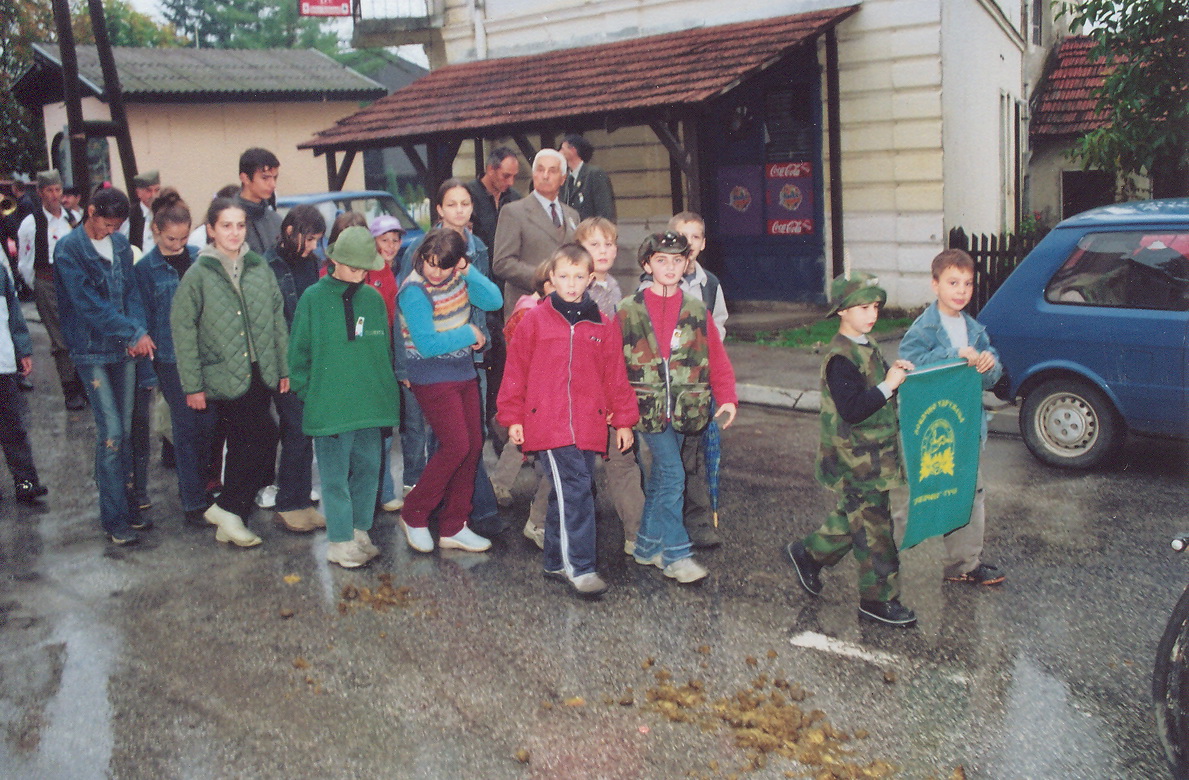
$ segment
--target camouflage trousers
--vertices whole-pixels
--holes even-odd
[[[803,542],[812,559],[824,566],[833,566],[853,551],[859,569],[858,584],[860,599],[867,601],[886,601],[898,597],[898,554],[894,538],[888,491],[844,491],[840,491],[838,504],[819,529],[805,538]]]

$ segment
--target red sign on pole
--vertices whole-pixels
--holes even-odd
[[[351,0],[298,0],[299,15],[310,17],[351,17]]]

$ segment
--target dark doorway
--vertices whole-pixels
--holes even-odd
[[[1115,202],[1115,176],[1112,172],[1097,170],[1062,170],[1062,219],[1067,218],[1089,209]]]

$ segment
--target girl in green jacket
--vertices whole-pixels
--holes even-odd
[[[246,213],[230,199],[216,198],[207,211],[207,228],[213,238],[181,280],[173,304],[171,323],[180,380],[189,408],[202,411],[210,402],[226,435],[226,452],[222,493],[203,516],[218,528],[215,540],[247,547],[258,545],[262,540],[245,526],[258,490],[273,481],[278,431],[270,412],[271,387],[284,394],[289,391],[287,356],[288,333],[280,290],[266,260],[246,247]]]

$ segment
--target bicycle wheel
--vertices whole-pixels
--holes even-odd
[[[1154,667],[1152,691],[1158,733],[1176,780],[1189,780],[1189,587],[1187,587],[1177,603],[1158,645]]]

